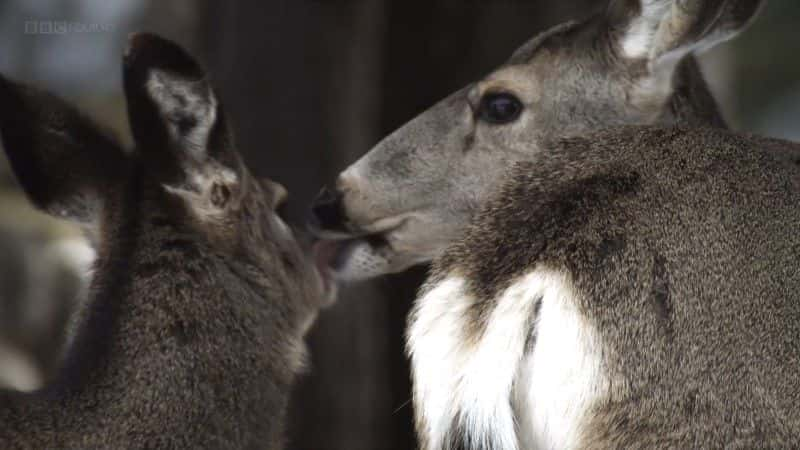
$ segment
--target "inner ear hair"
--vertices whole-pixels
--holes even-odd
[[[617,27],[622,29],[622,40],[620,44],[623,56],[634,59],[647,59],[652,68],[674,67],[687,53],[702,51],[733,37],[746,28],[758,13],[765,0],[613,0],[609,6],[609,13]]]
[[[206,73],[198,62],[177,44],[154,35],[141,33],[132,35],[125,58],[123,75],[131,128],[147,172],[172,196],[181,200],[190,212],[201,218],[211,218],[235,202],[239,194],[244,168],[237,153],[221,107]]]
[[[645,110],[660,111],[663,103],[669,99],[674,90],[676,73],[688,55],[700,52],[737,35],[751,23],[763,4],[763,0],[611,0],[608,12],[612,33],[621,57],[637,64],[646,63],[646,70],[638,77],[631,97],[633,103]]]
[[[188,161],[203,162],[213,146],[208,143],[219,130],[217,126],[221,121],[218,102],[205,71],[195,59],[175,43],[149,33],[139,33],[131,36],[124,60],[123,76],[131,128],[138,148],[150,169],[162,172],[164,181],[172,181],[188,168]],[[215,152],[222,151],[214,147]]]
[[[211,86],[205,78],[197,79],[188,79],[169,72],[157,69],[150,70],[146,86],[148,94],[159,111],[170,137],[181,150],[198,160],[204,159],[207,153],[209,137],[217,119],[217,102]]]
[[[671,0],[611,0],[608,9],[608,15],[617,34],[621,41],[619,45],[623,56],[632,59],[647,58],[650,54],[652,43],[657,30],[671,3]]]

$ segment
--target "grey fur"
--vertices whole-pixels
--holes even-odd
[[[0,79],[0,131],[15,174],[34,204],[47,211],[98,224],[98,256],[88,302],[78,313],[76,333],[60,374],[49,387],[31,394],[0,392],[0,448],[140,448],[211,449],[282,448],[284,418],[292,382],[302,367],[304,351],[302,338],[322,302],[322,279],[274,210],[276,199],[285,194],[273,183],[255,180],[243,165],[211,88],[187,91],[182,84],[208,83],[202,70],[179,46],[152,35],[133,35],[125,60],[124,76],[129,116],[137,147],[130,157],[72,108],[47,94]],[[154,69],[168,76],[159,80],[161,88],[194,96],[161,109],[163,98],[147,90],[146,80]],[[217,112],[206,141],[195,136],[189,146],[183,136],[204,120],[183,120],[209,108]],[[94,199],[91,209],[86,207],[86,199]]]
[[[670,11],[671,3],[662,0],[614,1],[607,10],[582,22],[562,24],[536,37],[516,51],[509,61],[482,80],[456,92],[386,138],[340,176],[337,182],[342,220],[336,229],[318,229],[320,235],[333,239],[352,239],[344,244],[338,261],[339,275],[344,278],[363,278],[404,270],[409,266],[435,258],[459,235],[477,209],[502,182],[509,167],[516,161],[534,161],[547,156],[553,142],[563,137],[578,136],[606,127],[629,124],[708,124],[725,128],[725,123],[691,53],[736,35],[751,21],[762,1],[754,0],[687,2],[698,5],[696,16],[684,14],[682,23]],[[516,94],[526,106],[518,121],[498,126],[478,121],[476,113],[483,91],[502,90]],[[653,11],[665,11],[646,24],[655,28],[666,22],[688,24],[683,32],[663,33],[646,42],[653,55],[626,58],[622,42],[633,24]],[[663,51],[673,51],[670,64],[663,63]]]
[[[574,282],[579,310],[601,337],[603,364],[613,381],[590,411],[579,448],[797,448],[800,444],[800,274],[796,264],[800,256],[800,166],[786,162],[800,159],[800,145],[709,128],[672,128],[626,127],[561,141],[535,163],[518,162],[504,187],[488,202],[462,237],[434,265],[429,287],[453,272],[465,276],[476,301],[468,319],[479,337],[486,312],[492,309],[498,293],[536,265],[567,273]]]

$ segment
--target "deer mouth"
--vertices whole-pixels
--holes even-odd
[[[370,278],[385,273],[381,268],[386,265],[384,262],[391,251],[385,240],[379,235],[371,235],[371,236],[338,240],[322,240],[315,246],[319,249],[316,253],[318,269],[334,282],[341,281],[357,281]]]
[[[375,249],[382,249],[385,251],[389,245],[383,233],[370,235],[334,240],[323,240],[318,242],[321,250],[318,255],[320,259],[320,263],[326,265],[329,271],[336,272],[344,268],[352,254],[359,246],[366,246]]]
[[[429,259],[412,255],[397,249],[395,245],[402,240],[398,234],[404,229],[404,221],[391,228],[380,232],[335,239],[327,238],[322,238],[315,244],[317,261],[318,266],[323,267],[331,277],[337,281],[361,281],[404,270],[412,265]]]

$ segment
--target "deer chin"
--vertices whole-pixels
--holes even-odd
[[[319,266],[327,267],[328,272],[336,281],[349,282],[367,280],[384,275],[403,271],[415,265],[432,260],[433,256],[427,252],[403,251],[397,249],[395,244],[402,242],[400,229],[385,232],[341,240],[327,240],[319,241],[317,246],[326,250],[317,252]]]

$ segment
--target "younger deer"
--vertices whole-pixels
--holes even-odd
[[[800,448],[800,235],[800,145],[758,137],[737,135],[713,128],[673,129],[630,127],[561,141],[535,162],[518,162],[502,190],[487,203],[463,236],[439,258],[411,316],[408,347],[412,360],[415,413],[423,450],[458,449],[472,450],[573,449]]]
[[[0,133],[14,173],[34,205],[55,215],[76,220],[93,230],[98,255],[88,301],[79,312],[73,339],[62,372],[51,386],[32,394],[0,393],[0,448],[231,448],[280,448],[290,386],[302,365],[304,349],[302,338],[325,299],[324,292],[330,285],[305,256],[289,229],[274,211],[286,194],[280,185],[252,177],[238,154],[224,112],[202,68],[178,46],[151,34],[133,35],[124,59],[124,86],[136,149],[127,153],[76,111],[52,95],[0,78]]]

